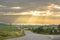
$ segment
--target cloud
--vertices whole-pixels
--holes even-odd
[[[0,9],[0,12],[22,12],[30,10],[48,10],[44,7],[50,6],[48,5],[53,4],[60,5],[60,0],[0,0],[0,5],[8,6],[5,8]]]
[[[0,5],[0,8],[5,8],[7,6]]]
[[[17,7],[19,6],[15,7],[11,7],[10,9],[22,9],[22,7]]]
[[[56,5],[55,8],[60,9],[60,5]]]

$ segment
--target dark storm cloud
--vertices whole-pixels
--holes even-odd
[[[60,5],[60,0],[0,0],[0,5],[7,6],[5,8],[1,8],[0,11],[1,12],[22,12],[28,10],[38,10],[43,9],[44,11],[44,7],[49,5],[52,4]],[[21,9],[9,9],[12,7],[16,7],[16,6],[20,7],[24,7]]]

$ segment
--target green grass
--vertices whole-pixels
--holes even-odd
[[[0,40],[8,39],[9,38],[20,37],[25,35],[24,32],[24,30],[20,29],[18,29],[18,26],[12,25],[0,24]]]
[[[19,31],[20,29],[19,30],[17,26],[10,25],[0,24],[0,31]]]

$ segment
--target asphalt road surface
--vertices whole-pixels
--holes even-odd
[[[45,35],[32,33],[31,31],[25,31],[25,34],[27,34],[23,37],[16,38],[8,39],[6,40],[60,40],[60,35]]]

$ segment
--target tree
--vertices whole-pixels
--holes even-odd
[[[58,28],[60,34],[60,25],[58,25]]]
[[[58,25],[58,29],[60,30],[60,25]]]

